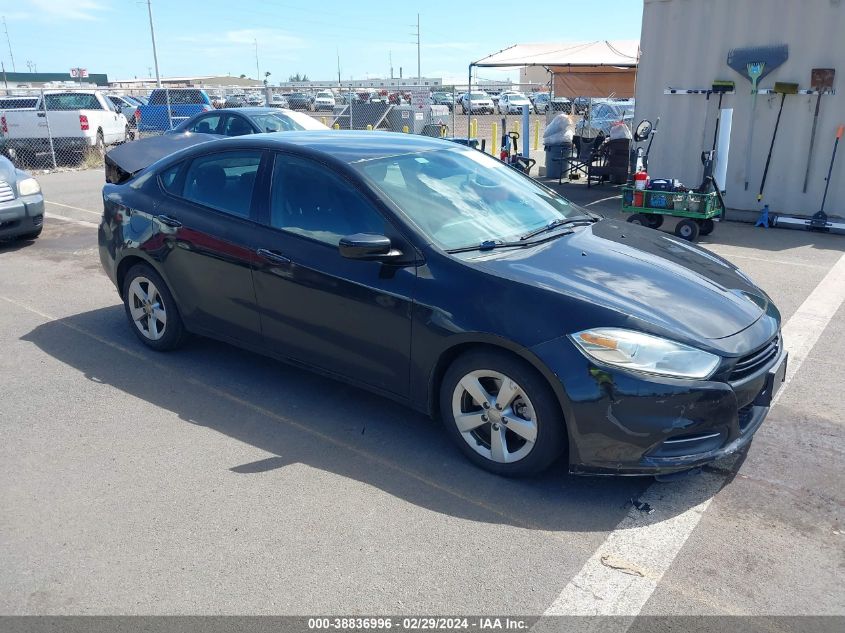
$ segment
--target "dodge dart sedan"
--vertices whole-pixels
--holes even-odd
[[[116,183],[106,184],[99,243],[102,265],[123,299],[129,326],[143,344],[157,350],[176,349],[189,333],[217,338],[370,389],[441,419],[459,449],[478,466],[503,475],[535,474],[563,456],[572,472],[602,474],[656,474],[688,470],[743,448],[764,420],[787,366],[778,311],[767,295],[733,265],[703,249],[660,232],[593,215],[521,173],[480,152],[439,139],[392,133],[317,131],[206,140],[146,163],[126,161]]]

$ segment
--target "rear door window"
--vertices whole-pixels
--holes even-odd
[[[194,159],[188,168],[184,179],[182,197],[194,202],[235,216],[250,219],[252,215],[252,200],[256,180],[263,152],[254,150],[243,150],[211,154]]]

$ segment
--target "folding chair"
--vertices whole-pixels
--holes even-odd
[[[563,173],[567,173],[569,179],[571,180],[574,174],[583,174],[587,179],[589,187],[589,177],[590,167],[596,159],[599,147],[603,141],[604,137],[600,135],[593,139],[581,138],[577,157],[569,158],[567,168],[562,171],[558,184],[562,184]]]

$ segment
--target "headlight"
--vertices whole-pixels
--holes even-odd
[[[574,334],[570,337],[585,355],[601,363],[631,370],[674,377],[702,379],[711,376],[721,361],[718,356],[683,344],[640,332],[616,328],[596,328],[582,331]]]
[[[18,191],[20,196],[34,195],[40,192],[40,186],[34,178],[24,178],[18,182]]]

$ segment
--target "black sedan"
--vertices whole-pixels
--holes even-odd
[[[197,142],[142,169],[125,167],[122,183],[106,185],[99,243],[102,265],[121,295],[130,327],[144,344],[159,351],[177,348],[188,332],[215,338],[315,370],[388,396],[441,419],[458,446],[474,463],[504,476],[539,472],[564,454],[572,471],[584,473],[650,474],[686,470],[733,452],[748,444],[769,410],[773,394],[784,377],[786,353],[780,338],[780,314],[767,295],[730,263],[705,250],[655,230],[597,217],[486,154],[442,140],[403,134],[332,131],[264,135]]]
[[[220,136],[235,136],[282,131],[325,130],[329,129],[326,125],[305,114],[286,109],[263,107],[244,107],[235,109],[218,109],[200,113],[188,119],[165,133],[169,135],[191,133],[209,134]]]

